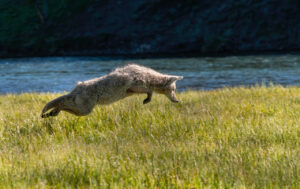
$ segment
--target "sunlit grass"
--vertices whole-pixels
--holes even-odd
[[[108,106],[98,106],[90,115],[83,117],[78,117],[62,112],[58,117],[47,119],[40,118],[41,110],[46,103],[60,94],[36,94],[4,95],[0,96],[0,187],[33,187],[37,188],[78,186],[83,187],[123,188],[203,188],[207,187],[216,188],[284,188],[298,188],[300,183],[300,88],[274,86],[270,87],[232,88],[201,92],[191,91],[179,94],[180,103],[176,104],[170,102],[163,96],[155,95],[151,103],[142,106],[143,96],[134,96]]]

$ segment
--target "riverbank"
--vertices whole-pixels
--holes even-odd
[[[292,55],[296,55],[296,56],[300,55],[300,50],[296,49],[274,50],[268,51],[270,50],[260,51],[250,51],[228,52],[202,53],[197,52],[169,53],[160,53],[162,52],[155,53],[151,53],[121,54],[114,53],[110,54],[106,54],[95,50],[89,51],[74,51],[64,52],[64,51],[53,54],[48,54],[46,53],[42,54],[36,53],[38,54],[0,54],[0,58],[3,60],[7,59],[38,58],[57,58],[61,57],[76,58],[97,58],[105,60],[125,60],[138,59],[136,60],[145,59],[153,59],[176,58],[218,58],[236,56],[242,57],[245,56],[277,56]]]
[[[170,103],[164,96],[154,95],[152,103],[142,106],[143,95],[131,97],[111,105],[98,107],[88,116],[79,118],[63,112],[57,117],[50,119],[40,119],[40,113],[44,104],[60,94],[36,94],[32,93],[0,95],[0,181],[1,187],[64,187],[68,186],[122,188],[136,187],[141,188],[191,187],[268,188],[297,188],[299,184],[299,162],[300,128],[299,123],[300,111],[300,88],[275,86],[267,87],[261,87],[248,88],[227,88],[209,91],[190,91],[179,94],[180,104]]]
[[[132,56],[173,56],[182,55],[205,56],[226,55],[231,54],[278,52],[283,53],[300,51],[300,35],[299,31],[300,9],[299,3],[292,1],[276,1],[272,0],[252,1],[233,1],[229,0],[219,1],[210,1],[206,0],[200,1],[191,0],[181,1],[160,1],[138,0],[127,1],[123,0],[115,1],[83,0],[72,1],[68,0],[61,1],[57,0],[18,1],[2,0],[0,4],[0,57],[23,57],[52,56]]]

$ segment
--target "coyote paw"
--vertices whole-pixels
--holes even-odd
[[[143,102],[143,104],[146,104],[150,102],[152,100],[150,98],[146,98]]]

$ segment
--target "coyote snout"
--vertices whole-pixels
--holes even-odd
[[[80,116],[88,115],[92,110],[96,104],[109,104],[135,94],[147,94],[147,98],[143,102],[144,105],[150,102],[152,97],[152,93],[155,92],[166,95],[172,102],[179,102],[175,95],[176,85],[176,81],[183,79],[183,77],[163,74],[146,67],[134,64],[130,64],[126,66],[118,68],[109,74],[98,78],[78,83],[70,93],[57,98],[46,104],[42,111],[41,117],[44,118],[51,116],[57,116],[61,110]]]

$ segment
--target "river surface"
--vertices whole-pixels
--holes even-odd
[[[82,81],[102,76],[110,72],[116,67],[128,64],[133,62],[147,66],[164,73],[184,76],[183,80],[177,82],[177,87],[180,92],[188,89],[207,90],[231,86],[251,86],[264,83],[267,84],[271,83],[275,84],[300,86],[300,55],[258,55],[254,56],[241,56],[219,57],[187,58],[172,58],[125,60],[119,59],[88,57],[62,57],[40,58],[1,59],[0,60],[0,94],[12,93],[35,92],[60,92],[72,90],[77,81]]]

